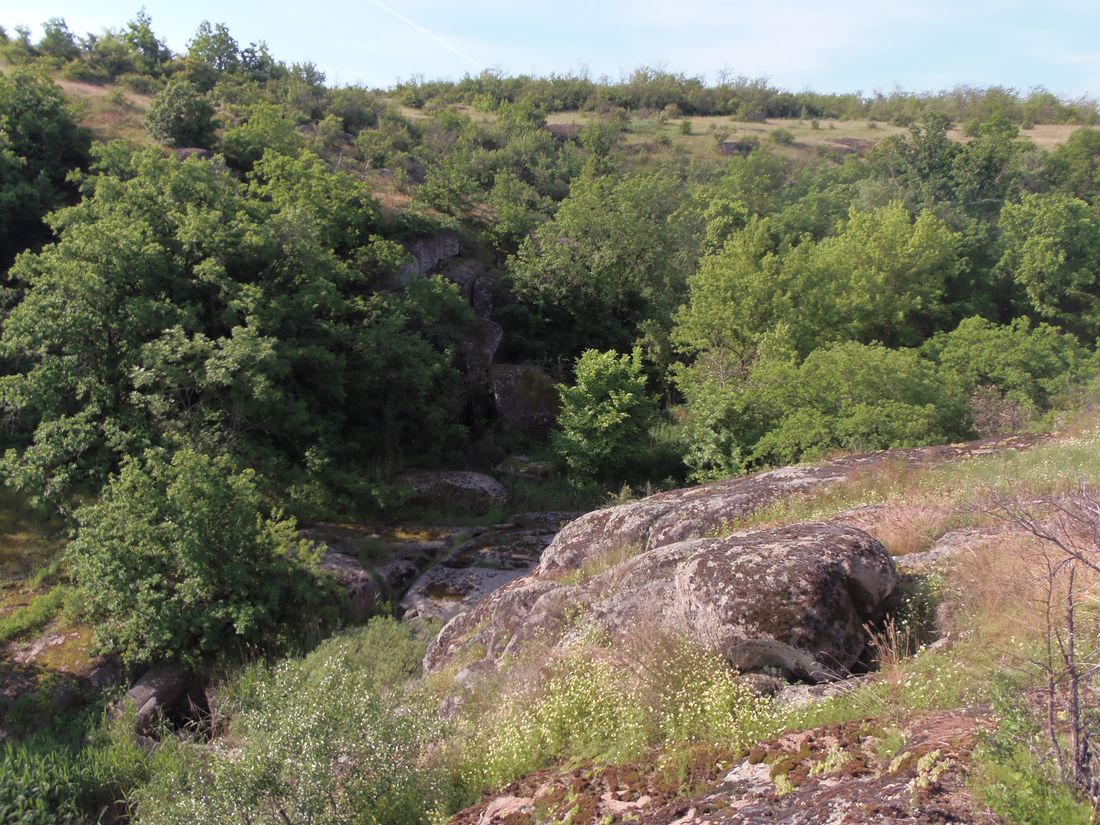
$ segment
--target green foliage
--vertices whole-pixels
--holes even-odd
[[[563,402],[558,421],[561,428],[554,436],[555,447],[566,463],[581,475],[606,479],[622,478],[640,463],[649,445],[649,431],[656,409],[655,401],[647,392],[640,349],[636,348],[630,355],[620,355],[613,351],[586,350],[576,361],[574,386],[558,385]]]
[[[1017,203],[1006,203],[999,220],[1004,250],[997,267],[1022,289],[1032,310],[1040,317],[1059,323],[1091,343],[1100,335],[1100,242],[1100,217],[1085,201],[1060,193],[1026,195]]]
[[[268,103],[257,103],[251,107],[242,121],[226,129],[222,139],[221,146],[228,160],[244,170],[250,170],[266,151],[292,156],[296,155],[305,146],[305,141],[298,132],[296,121],[287,114],[285,107]]]
[[[576,180],[552,220],[540,226],[533,237],[525,239],[508,265],[520,294],[540,309],[563,311],[571,318],[568,329],[582,346],[630,346],[643,318],[656,318],[661,325],[671,315],[695,258],[692,215],[675,180],[665,175],[632,175],[621,177],[582,177]]]
[[[1017,681],[1000,674],[994,681],[992,691],[994,707],[1000,717],[998,727],[985,735],[984,740],[975,752],[974,788],[977,796],[997,814],[1018,825],[1085,825],[1094,821],[1090,808],[1084,801],[1075,799],[1071,791],[1055,777],[1052,763],[1037,761],[1035,752],[1048,746],[1025,705],[1019,702],[1021,686]]]
[[[0,74],[0,268],[6,269],[18,252],[34,246],[48,236],[48,231],[42,220],[45,214],[63,204],[72,191],[65,181],[69,172],[86,164],[88,160],[89,138],[86,132],[78,127],[59,87],[40,75],[24,70]]]
[[[649,667],[630,666],[596,645],[582,645],[561,659],[549,661],[528,690],[519,690],[492,704],[484,715],[462,720],[460,769],[465,785],[475,788],[498,786],[553,763],[577,764],[591,760],[601,764],[639,761],[652,749],[660,750],[663,763],[675,763],[678,750],[708,746],[727,752],[742,750],[775,730],[777,717],[771,703],[744,685],[721,658],[682,642],[650,638],[645,641],[660,649],[638,654]]]
[[[62,754],[55,752],[38,752],[6,742],[0,753],[0,823],[7,825],[54,825],[79,822],[83,814],[77,802],[82,777],[75,765]]]
[[[47,593],[35,596],[25,607],[19,608],[0,618],[0,644],[5,644],[12,639],[38,629],[45,625],[58,613],[69,591],[64,586],[56,586]]]
[[[422,654],[405,628],[389,620],[375,620],[360,633],[326,642],[303,661],[286,663],[276,669],[271,679],[259,684],[256,706],[240,714],[235,722],[245,737],[234,754],[216,747],[196,763],[174,773],[166,772],[135,795],[136,821],[145,825],[195,822],[224,823],[342,822],[351,821],[381,825],[415,825],[442,813],[449,791],[447,777],[425,760],[431,748],[438,745],[442,729],[435,714],[413,696],[403,694],[399,687]],[[395,644],[392,654],[399,667],[387,661]]]
[[[862,451],[905,445],[943,443],[966,434],[964,399],[959,391],[943,383],[933,366],[911,350],[890,350],[881,346],[844,343],[813,351],[801,365],[778,361],[759,363],[750,377],[750,399],[766,420],[766,432],[753,448],[754,459],[771,462],[788,463],[838,449]]]
[[[193,663],[204,657],[254,646],[275,646],[289,629],[305,621],[324,619],[326,590],[313,571],[317,551],[297,537],[295,522],[267,512],[251,471],[237,471],[229,459],[180,450],[170,460],[150,451],[141,462],[130,459],[104,489],[101,501],[77,511],[78,534],[67,550],[75,582],[83,589],[100,645],[119,650],[129,663],[174,658]]]
[[[154,99],[146,115],[145,124],[151,135],[157,140],[174,147],[208,147],[213,143],[215,126],[214,119],[215,107],[206,95],[191,81],[184,79],[174,79]]]
[[[992,385],[1012,401],[1043,410],[1070,380],[1080,375],[1087,353],[1073,337],[1043,322],[1034,327],[1027,318],[1016,319],[1009,325],[997,325],[977,316],[962,321],[954,331],[938,334],[924,344],[922,351],[938,363],[944,372],[960,382],[967,392],[974,392],[979,386]]]
[[[115,144],[103,150],[100,174],[88,181],[88,195],[80,205],[53,217],[59,242],[21,260],[11,274],[27,292],[5,323],[3,343],[10,355],[22,354],[21,371],[4,379],[5,403],[30,430],[30,443],[5,455],[8,478],[16,486],[57,501],[84,483],[96,489],[127,455],[140,455],[147,447],[191,445],[208,452],[231,452],[291,493],[290,506],[315,511],[334,485],[359,496],[368,480],[343,470],[381,458],[393,463],[406,454],[424,455],[461,442],[453,424],[459,383],[448,352],[457,337],[456,327],[473,318],[453,287],[431,292],[433,320],[451,306],[444,335],[432,330],[421,293],[364,295],[370,283],[401,265],[405,254],[399,245],[379,237],[379,207],[353,177],[329,171],[320,159],[307,153],[297,158],[269,153],[245,185],[217,166],[200,160],[177,161],[154,152],[131,154]]]

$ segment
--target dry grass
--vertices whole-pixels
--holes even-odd
[[[144,126],[144,118],[152,101],[151,96],[123,90],[118,86],[104,86],[61,79],[56,81],[70,100],[74,102],[81,123],[90,129],[96,138],[103,141],[119,139],[143,146],[154,146],[154,142]]]
[[[927,551],[943,536],[960,522],[961,514],[951,509],[923,504],[886,507],[876,511],[876,517],[864,528],[882,543],[893,556],[903,556]]]

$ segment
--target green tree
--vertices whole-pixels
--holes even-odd
[[[305,140],[298,132],[296,119],[289,116],[285,108],[280,105],[260,102],[251,106],[242,121],[225,130],[222,140],[222,148],[228,160],[241,169],[250,170],[267,150],[286,155],[296,155],[305,145]]]
[[[36,48],[41,55],[63,61],[69,61],[79,56],[79,49],[75,37],[69,29],[64,18],[52,17],[43,24],[43,36]]]
[[[1004,205],[999,222],[1003,240],[1003,253],[997,267],[1003,275],[1012,279],[1023,292],[1032,310],[1040,317],[1054,321],[1088,341],[1093,341],[1100,333],[1100,216],[1087,202],[1063,193],[1024,195],[1019,202]]]
[[[296,536],[296,523],[266,510],[251,471],[237,471],[230,460],[183,450],[168,459],[155,451],[128,461],[106,487],[100,501],[77,511],[78,533],[67,552],[75,580],[86,596],[88,609],[97,626],[97,640],[106,648],[120,651],[127,662],[147,662],[169,657],[191,663],[219,653],[244,651],[250,646],[275,647],[293,627],[325,615],[324,598],[330,596],[314,569],[317,551]]]
[[[683,190],[675,179],[667,175],[649,174],[621,177],[585,175],[574,182],[569,195],[552,220],[540,226],[533,237],[525,239],[508,265],[520,294],[539,308],[558,307],[570,316],[581,341],[588,345],[631,345],[643,320],[654,319],[665,328],[682,297],[688,273],[694,269],[697,253],[696,221],[689,202],[685,206]]]
[[[580,474],[609,481],[620,480],[637,469],[649,445],[649,431],[656,409],[655,400],[647,393],[640,349],[636,348],[630,355],[620,355],[613,351],[586,350],[577,360],[575,366],[575,382],[572,386],[558,385],[563,405],[559,415],[560,432],[554,433],[554,445],[567,464]]]
[[[970,394],[982,386],[994,385],[1008,400],[1032,409],[1046,409],[1055,395],[1080,374],[1087,360],[1087,351],[1073,336],[1045,323],[1034,325],[1026,318],[1019,318],[1006,325],[999,325],[979,317],[963,319],[955,330],[940,333],[925,342],[921,351],[939,364],[944,373]]]
[[[135,56],[136,67],[142,74],[158,76],[171,58],[171,53],[166,44],[159,39],[153,31],[151,19],[143,7],[127,25],[122,37],[132,50]]]
[[[790,463],[806,458],[816,458],[831,450],[871,450],[946,442],[968,434],[965,398],[959,389],[943,381],[935,367],[913,350],[891,350],[877,344],[870,345],[848,342],[813,351],[802,364],[779,359],[760,360],[749,380],[748,403],[767,419],[766,432],[752,447],[753,462]]]
[[[211,25],[209,21],[204,20],[197,29],[195,35],[188,44],[188,57],[205,65],[218,72],[229,72],[235,70],[240,65],[240,50],[237,42],[224,24]]]
[[[68,173],[85,165],[89,158],[90,135],[77,125],[60,88],[49,80],[26,70],[17,70],[0,76],[0,170],[4,171],[0,176],[0,270],[6,270],[18,252],[35,245],[48,237],[48,229],[42,221],[45,214],[61,205],[75,190],[65,181]]]
[[[214,118],[215,108],[209,98],[191,81],[178,79],[170,82],[167,87],[154,98],[145,119],[146,127],[154,138],[170,146],[181,147],[195,146],[208,147],[213,144],[215,127]]]
[[[193,446],[209,453],[230,452],[261,472],[264,481],[288,491],[288,508],[334,507],[337,495],[363,496],[370,479],[350,468],[461,445],[461,432],[455,428],[459,376],[450,364],[455,314],[446,307],[463,306],[455,288],[414,295],[369,294],[372,282],[405,262],[403,248],[379,236],[381,212],[359,180],[330,170],[309,152],[294,158],[270,153],[257,164],[247,185],[214,164],[194,159],[182,162],[151,150],[132,154],[118,144],[108,147],[81,203],[52,217],[59,241],[19,260],[11,275],[27,292],[5,321],[2,341],[5,354],[17,359],[17,371],[3,379],[3,403],[25,439],[4,456],[8,483],[57,501],[82,484],[95,490],[125,457],[155,446]]]

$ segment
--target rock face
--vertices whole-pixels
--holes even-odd
[[[858,660],[867,642],[863,624],[874,618],[896,582],[895,564],[881,544],[861,530],[843,525],[812,523],[768,530],[739,532],[724,538],[704,538],[673,543],[620,560],[617,556],[600,571],[600,559],[591,558],[592,568],[576,567],[565,575],[542,572],[501,589],[473,609],[449,622],[429,649],[424,666],[433,671],[460,655],[467,660],[472,650],[485,650],[484,663],[489,666],[533,643],[562,647],[570,645],[581,632],[601,631],[613,636],[649,629],[679,633],[721,654],[742,672],[775,667],[790,677],[818,681],[846,674]]]
[[[495,407],[502,420],[529,437],[539,439],[547,438],[556,421],[561,402],[554,381],[543,371],[536,366],[497,364],[490,368],[490,377]]]
[[[898,449],[851,456],[814,465],[794,466],[655,495],[634,502],[589,513],[565,527],[543,556],[540,571],[544,574],[574,569],[590,558],[630,548],[635,552],[653,549],[676,541],[715,533],[762,508],[794,494],[845,481],[861,473],[871,473],[896,463],[912,467],[929,466],[943,461],[1032,446],[1040,438],[1035,436],[1019,436],[961,444],[908,449]]]
[[[507,502],[507,491],[500,482],[485,474],[468,471],[426,471],[404,473],[396,479],[398,484],[406,485],[411,491],[411,502],[420,505],[470,513],[483,514]]]
[[[403,244],[413,259],[396,272],[385,278],[379,284],[380,288],[386,290],[398,290],[403,288],[414,278],[425,275],[433,271],[443,262],[457,256],[460,251],[460,242],[457,234],[449,229],[435,235]]]

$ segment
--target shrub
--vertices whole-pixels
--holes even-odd
[[[769,137],[773,143],[781,145],[790,145],[794,143],[794,135],[787,129],[780,128],[773,131]]]
[[[680,134],[685,135],[691,135],[693,132],[691,119],[685,119],[681,121],[679,128]]]
[[[361,630],[325,643],[304,660],[285,663],[255,689],[255,706],[239,715],[235,738],[239,746],[233,753],[215,747],[198,763],[159,777],[135,795],[137,822],[146,824],[211,823],[351,822],[392,825],[420,823],[433,819],[444,809],[449,786],[445,775],[426,760],[427,753],[440,742],[441,727],[434,710],[398,689],[418,663],[422,650],[407,628],[389,619],[377,619]]]
[[[264,508],[252,471],[236,471],[227,457],[214,458],[184,449],[167,461],[161,452],[148,452],[143,461],[129,460],[105,488],[101,501],[77,511],[79,531],[68,551],[75,580],[87,595],[87,610],[97,622],[97,639],[104,645],[119,650],[127,661],[147,661],[165,657],[189,661],[244,645],[270,645],[284,640],[284,632],[304,617],[318,617],[324,589],[312,570],[316,552],[296,537],[296,523]]]
[[[146,127],[154,138],[170,146],[179,147],[209,147],[214,139],[214,104],[191,80],[175,79],[154,98],[145,120]]]
[[[574,386],[558,385],[563,402],[559,418],[561,430],[554,438],[555,447],[569,466],[583,475],[616,480],[635,467],[649,443],[648,432],[656,410],[655,401],[646,393],[646,378],[642,370],[641,351],[636,348],[631,355],[620,355],[612,351],[587,350],[578,358],[575,366],[576,380]]]

